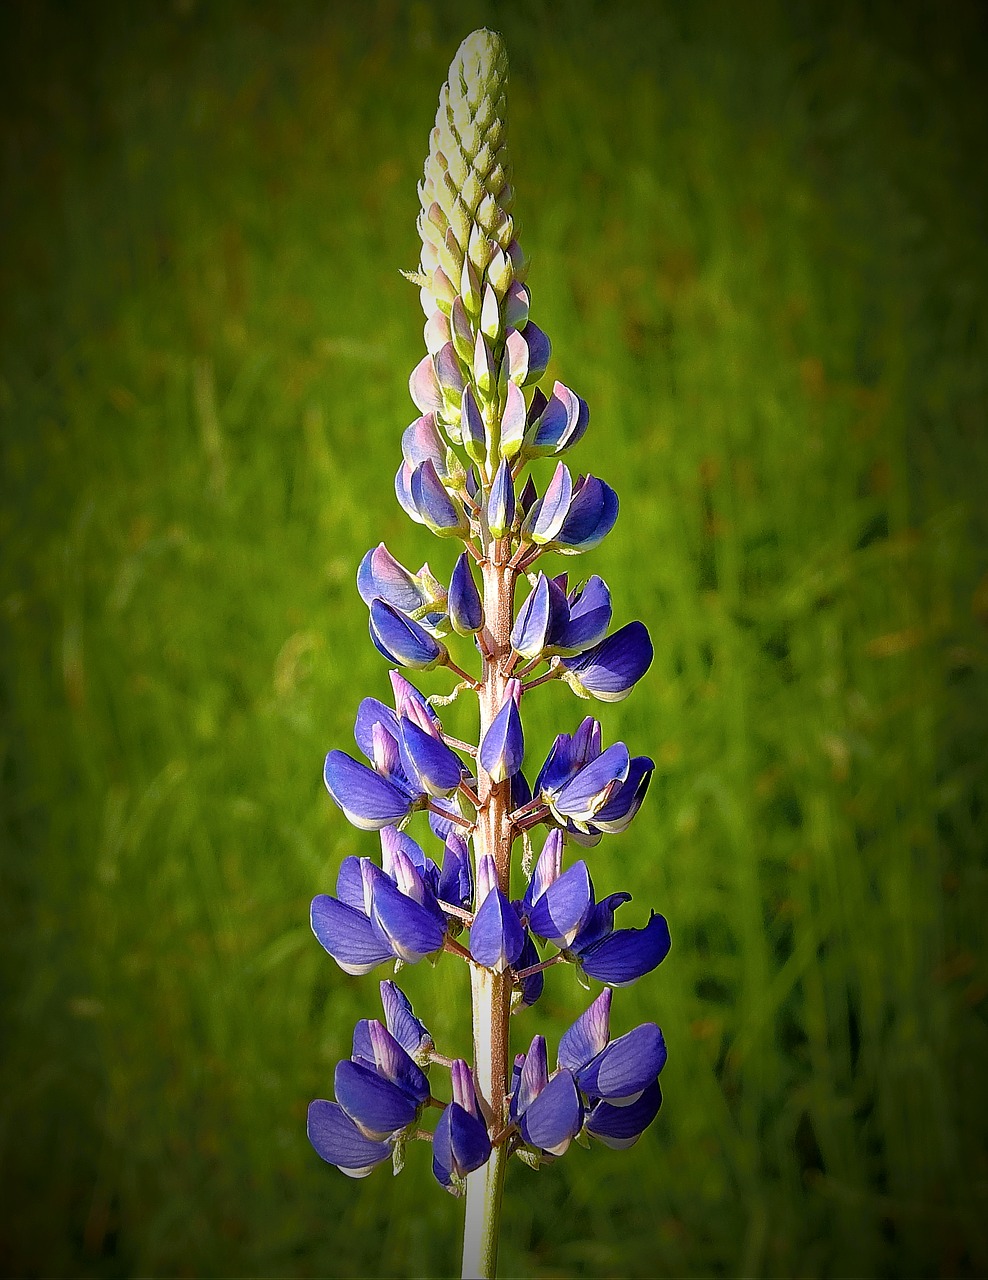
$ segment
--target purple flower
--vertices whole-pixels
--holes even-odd
[[[446,466],[447,448],[439,432],[435,412],[429,412],[417,419],[403,432],[401,444],[403,459],[409,470],[408,475],[426,460],[431,461],[441,479],[449,478]]]
[[[319,1156],[351,1178],[362,1178],[371,1173],[376,1166],[391,1156],[391,1144],[367,1138],[338,1103],[324,1100],[316,1100],[309,1104],[307,1119],[307,1136]]]
[[[491,1153],[491,1144],[486,1125],[481,1114],[470,1068],[463,1059],[455,1059],[451,1071],[453,1098],[442,1113],[433,1135],[433,1172],[439,1183],[453,1194],[459,1194],[466,1176],[486,1163]]]
[[[452,831],[446,836],[442,868],[437,884],[437,896],[440,901],[467,910],[472,902],[473,890],[471,862],[468,847],[465,840],[456,831]]]
[[[659,1084],[656,1079],[635,1102],[627,1106],[620,1106],[601,1099],[589,1109],[584,1129],[612,1149],[625,1149],[633,1145],[656,1116],[661,1106],[662,1096]]]
[[[568,655],[576,655],[597,644],[605,635],[611,619],[611,595],[606,583],[598,575],[592,575],[589,579],[566,596],[566,620],[553,632],[552,643],[556,652]],[[565,593],[567,583],[565,574],[554,580],[561,592]]]
[[[572,1071],[562,1066],[550,1077],[548,1073],[545,1038],[536,1034],[526,1055],[516,1056],[509,1110],[510,1119],[516,1123],[524,1143],[546,1156],[562,1156],[583,1125],[584,1109]]]
[[[458,787],[465,772],[464,766],[457,755],[435,734],[429,732],[410,718],[403,716],[399,722],[399,752],[402,766],[407,776],[415,781],[423,792],[435,797],[451,795]]]
[[[327,755],[324,768],[324,780],[328,791],[352,825],[364,830],[376,830],[399,821],[410,813],[415,801],[414,795],[341,751],[335,749]]]
[[[519,680],[509,680],[506,689],[506,700],[485,734],[479,750],[479,761],[494,783],[501,783],[520,770],[524,754],[524,735],[518,707],[521,690]]]
[[[555,792],[547,792],[543,787],[543,793],[554,815],[564,824],[568,819],[578,825],[588,822],[610,799],[618,785],[628,777],[630,766],[630,756],[624,743],[618,742],[609,747],[578,771]]]
[[[568,469],[563,463],[559,463],[542,498],[537,501],[529,511],[522,525],[522,534],[536,545],[543,546],[554,542],[566,519],[572,496],[572,480]]]
[[[351,1177],[364,1177],[390,1156],[395,1139],[416,1123],[430,1094],[427,1078],[407,1050],[389,1030],[377,1020],[361,1020],[354,1030],[352,1058],[337,1064],[335,1075],[336,1102],[317,1100],[310,1104],[308,1115],[308,1137],[319,1155]],[[422,1029],[394,984],[381,983],[385,1009],[404,1017],[402,1028],[407,1036],[413,1035],[412,1026]]]
[[[392,854],[391,875],[380,869],[368,858],[345,857],[337,879],[337,897],[320,894],[312,901],[311,922],[314,935],[345,972],[357,976],[368,972],[379,964],[396,958],[412,964],[441,948],[446,929],[445,919],[429,883],[404,851],[399,849]]]
[[[432,611],[441,616],[445,611],[445,594],[425,564],[416,576],[397,561],[382,542],[375,548],[367,552],[360,564],[357,575],[358,592],[368,607],[378,597],[400,612],[407,614]]]
[[[582,843],[606,833],[618,833],[626,829],[640,808],[654,770],[654,762],[648,757],[630,757],[624,744],[618,743],[601,752],[600,725],[588,716],[574,735],[558,734],[533,788],[548,805],[553,817]]]
[[[433,458],[429,457],[413,468],[408,462],[403,462],[395,478],[395,490],[400,504],[413,520],[428,527],[432,532],[442,537],[464,537],[469,531],[469,522],[461,504],[451,497],[444,485],[442,475]]]
[[[521,330],[512,329],[507,332],[505,343],[505,356],[508,378],[519,387],[537,382],[545,371],[551,352],[551,345],[545,333],[530,321]]]
[[[666,1047],[661,1031],[654,1023],[645,1023],[612,1041],[609,1035],[609,1019],[612,991],[607,987],[568,1030],[560,1041],[558,1063],[572,1071],[582,1092],[590,1099],[604,1098],[616,1106],[627,1106],[636,1101],[661,1072],[666,1060]]]
[[[461,635],[474,634],[484,626],[484,617],[482,600],[471,570],[469,555],[463,551],[456,561],[451,578],[447,602],[449,620],[454,630]]]
[[[623,700],[648,669],[653,659],[653,649],[647,629],[640,621],[633,621],[588,650],[574,657],[562,659],[564,678],[580,696],[611,702]]]
[[[532,932],[564,950],[573,945],[594,906],[593,887],[586,864],[581,860],[544,887],[534,900],[529,917],[529,925]]]
[[[335,1072],[335,1092],[338,1103],[367,1137],[379,1141],[392,1137],[417,1121],[421,1108],[430,1095],[429,1083],[421,1069],[380,1022],[372,1019],[358,1040],[362,1051],[369,1041],[372,1057],[356,1056],[338,1063]]]
[[[551,648],[556,634],[569,623],[569,610],[565,595],[557,584],[540,572],[535,585],[520,609],[511,633],[511,647],[522,657],[530,660],[538,658]]]
[[[581,475],[573,488],[572,496],[565,519],[554,541],[555,549],[562,554],[579,554],[592,549],[598,545],[613,527],[617,517],[619,504],[615,491],[603,481],[591,475]]]
[[[664,918],[653,913],[645,928],[614,930],[614,916],[617,908],[632,898],[630,894],[618,891],[597,902],[589,871],[582,859],[560,875],[555,849],[547,840],[522,907],[532,933],[557,946],[567,958],[579,964],[588,976],[597,978],[610,986],[627,985],[656,967],[669,951],[669,932]]]
[[[515,496],[510,467],[507,461],[502,459],[494,476],[487,505],[488,526],[493,537],[502,538],[511,527],[515,517]]]
[[[482,462],[487,454],[486,433],[483,418],[472,387],[468,385],[465,391],[461,405],[461,435],[465,451],[473,462]],[[462,300],[458,298],[459,303],[462,311]]]
[[[434,1047],[433,1038],[424,1025],[414,1014],[410,1001],[392,980],[385,980],[380,983],[380,991],[387,1029],[410,1057],[421,1066],[427,1061]],[[368,1057],[367,1046],[361,1043],[358,1051],[357,1028],[354,1037],[354,1056]],[[365,1024],[360,1022],[358,1028]]]
[[[561,383],[556,380],[549,400],[537,389],[528,416],[529,422],[524,446],[525,457],[538,457],[561,453],[576,444],[583,435],[589,422],[589,413],[587,403]]]
[[[667,922],[664,917],[653,912],[643,929],[624,929],[610,932],[598,942],[585,948],[580,955],[580,962],[585,974],[614,987],[627,985],[658,966],[668,953],[670,946],[670,936]]]
[[[515,908],[498,885],[493,858],[484,854],[479,867],[478,898],[480,902],[470,933],[470,949],[472,957],[477,963],[498,973],[502,973],[519,959],[525,946],[526,934]]]
[[[492,1138],[536,1167],[561,1155],[584,1133],[616,1148],[634,1143],[659,1110],[666,1043],[653,1021],[610,1038],[611,992],[657,967],[670,948],[668,925],[654,911],[642,928],[615,928],[616,912],[632,895],[616,891],[598,901],[587,861],[563,865],[566,842],[586,846],[626,829],[642,806],[655,766],[619,741],[605,747],[595,718],[557,736],[531,788],[525,774],[521,693],[559,677],[580,697],[619,702],[645,673],[654,655],[646,627],[635,621],[611,633],[611,590],[597,574],[570,586],[569,575],[531,572],[543,553],[576,555],[596,547],[616,523],[619,505],[615,491],[596,475],[572,473],[560,457],[583,437],[589,418],[586,402],[557,380],[548,395],[536,387],[551,358],[549,338],[531,319],[526,260],[514,232],[512,174],[503,142],[506,57],[500,38],[485,29],[463,42],[444,88],[419,193],[421,256],[415,279],[423,308],[426,354],[410,375],[409,391],[420,415],[403,432],[395,495],[409,517],[439,537],[459,540],[447,588],[426,565],[413,573],[381,542],[366,553],[356,574],[359,594],[368,607],[371,640],[393,667],[424,671],[446,665],[459,681],[452,692],[425,696],[392,668],[393,707],[371,696],[360,702],[353,733],[363,759],[335,750],[326,757],[324,779],[331,796],[354,827],[380,833],[381,858],[346,856],[339,867],[335,892],[313,899],[310,924],[318,941],[348,975],[454,952],[471,963],[475,1016],[506,981],[512,1009],[537,1002],[557,960],[577,965],[605,989],[563,1035],[552,1073],[541,1034],[516,1058],[507,1100],[496,1087],[505,1075],[507,1046],[494,1027],[474,1026],[477,1077],[465,1061],[436,1053],[431,1036],[393,980],[380,983],[383,1019],[361,1019],[354,1028],[351,1056],[335,1068],[335,1100],[317,1100],[309,1107],[308,1134],[318,1154],[351,1177],[361,1177],[392,1156],[398,1171],[406,1141],[430,1136],[418,1128],[429,1105],[442,1107],[432,1138],[433,1174],[454,1195],[491,1156]],[[478,694],[485,729],[476,747],[447,735],[431,702],[444,706],[467,690]],[[549,829],[522,899],[509,901],[511,845],[541,823]],[[443,847],[433,858],[405,828],[419,809]],[[449,1066],[452,1098],[444,1107],[432,1097],[425,1069]],[[558,461],[541,494],[526,466],[552,456]],[[532,585],[514,616],[513,591],[521,575]],[[495,1081],[492,1097],[481,1097],[477,1081]],[[445,645],[451,631],[473,643]],[[477,1223],[472,1193],[467,1221]],[[480,1178],[476,1188],[500,1193]]]
[[[545,975],[541,970],[524,976],[516,986],[515,991],[520,1007],[530,1007],[538,1001],[544,991]],[[525,943],[514,967],[520,972],[539,964],[540,956],[530,936],[526,934]]]

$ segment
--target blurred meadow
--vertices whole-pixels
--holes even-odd
[[[654,1017],[670,1044],[661,1116],[631,1152],[577,1149],[542,1173],[510,1168],[501,1261],[504,1276],[978,1276],[988,1271],[988,966],[984,952],[988,759],[988,354],[986,349],[985,16],[979,4],[566,3],[101,3],[12,0],[1,9],[0,325],[0,774],[0,1268],[16,1276],[441,1276],[457,1269],[461,1205],[430,1183],[429,1151],[415,1143],[404,1175],[351,1182],[318,1160],[303,1135],[307,1101],[328,1094],[356,1018],[377,1013],[376,981],[345,977],[308,933],[309,898],[333,887],[341,856],[377,847],[345,824],[320,782],[325,751],[348,746],[358,698],[388,689],[353,582],[360,555],[375,542],[448,576],[453,552],[404,518],[391,491],[401,432],[414,415],[405,380],[423,351],[418,296],[398,272],[417,263],[416,191],[440,85],[460,38],[479,24],[502,31],[511,54],[510,134],[534,317],[554,341],[552,368],[591,403],[591,428],[571,462],[605,477],[622,496],[618,528],[577,570],[601,572],[613,587],[617,624],[641,616],[656,642],[655,664],[631,700],[598,710],[606,736],[656,756],[658,774],[637,824],[591,854],[597,887],[635,892],[625,923],[641,924],[651,904],[670,918],[674,949],[661,969],[615,998],[615,1031]],[[450,959],[403,972],[403,983],[438,1040],[467,1052],[466,978]],[[558,1036],[586,1003],[572,973],[555,971],[515,1037]],[[550,685],[528,721],[529,767],[590,708]]]

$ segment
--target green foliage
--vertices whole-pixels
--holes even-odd
[[[502,1267],[506,1275],[975,1275],[987,1268],[984,1072],[988,983],[984,957],[988,576],[983,103],[976,74],[986,41],[976,5],[958,2],[944,24],[930,8],[801,6],[532,4],[202,5],[5,6],[0,353],[2,736],[0,1263],[11,1275],[440,1275],[456,1264],[459,1205],[425,1184],[429,1152],[412,1143],[403,1178],[350,1183],[316,1159],[302,1130],[308,1099],[325,1095],[369,988],[341,974],[308,934],[308,899],[332,887],[340,857],[374,845],[343,822],[319,780],[325,750],[347,744],[358,697],[387,690],[352,581],[361,553],[383,537],[405,563],[452,569],[392,499],[400,431],[414,415],[404,383],[421,352],[419,300],[397,271],[417,262],[416,188],[438,83],[462,34],[484,23],[503,31],[512,60],[509,121],[535,320],[554,339],[553,370],[588,399],[595,426],[573,460],[621,493],[620,524],[593,560],[624,610],[650,625],[657,661],[634,700],[603,711],[605,735],[655,753],[659,772],[639,822],[592,855],[598,887],[626,886],[669,916],[675,948],[657,976],[615,999],[615,1032],[656,1017],[671,1047],[661,1117],[632,1152],[579,1151],[537,1176],[519,1165],[508,1175]],[[454,1052],[469,1052],[464,974],[445,961],[443,982],[405,970],[415,1009]],[[530,731],[530,763],[582,705],[550,685]],[[582,1007],[583,992],[552,970],[544,1003],[550,1043]]]

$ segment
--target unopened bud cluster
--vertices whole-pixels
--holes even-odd
[[[499,1148],[537,1166],[590,1136],[617,1148],[634,1142],[658,1112],[665,1043],[653,1022],[610,1038],[611,991],[655,969],[670,948],[667,922],[653,912],[641,927],[616,927],[616,913],[631,895],[614,891],[598,897],[587,861],[568,854],[627,828],[642,805],[655,765],[620,742],[605,745],[601,725],[590,715],[556,736],[544,761],[527,773],[522,708],[532,689],[560,678],[580,697],[609,703],[626,697],[653,659],[648,632],[640,621],[612,629],[611,591],[598,575],[571,583],[567,574],[534,569],[546,554],[577,555],[595,547],[615,524],[619,499],[606,482],[558,463],[542,493],[524,470],[533,459],[562,455],[582,438],[589,421],[586,403],[560,381],[541,389],[551,350],[545,334],[530,320],[525,260],[518,242],[505,128],[506,54],[499,36],[479,30],[462,42],[443,87],[419,193],[422,254],[414,280],[421,290],[427,352],[409,378],[418,415],[402,436],[395,494],[410,518],[462,546],[448,572],[410,571],[382,544],[368,551],[356,574],[374,645],[391,665],[392,702],[364,698],[353,731],[362,759],[334,749],[323,773],[329,793],[354,827],[378,834],[380,849],[342,860],[334,894],[320,894],[312,904],[312,926],[319,941],[345,972],[356,975],[450,953],[508,996],[514,1014],[538,1002],[548,967],[565,963],[604,989],[562,1038],[553,1065],[545,1039],[536,1033],[525,1051],[484,1065],[443,1056],[393,980],[381,983],[384,1019],[358,1022],[351,1057],[336,1068],[335,1099],[310,1105],[309,1135],[319,1155],[353,1177],[391,1158],[398,1170],[409,1138],[431,1140],[435,1177],[453,1192]],[[478,694],[481,726],[476,747],[450,737],[436,708],[466,690]],[[426,697],[403,673],[447,667],[459,681],[451,695]],[[514,846],[524,850],[519,895],[511,896]],[[460,666],[450,650],[473,650],[475,671]],[[448,1089],[433,1090],[436,1063],[449,1073]],[[430,1107],[440,1112],[434,1131],[421,1127]],[[415,837],[407,829],[420,812],[427,822]],[[474,1026],[476,1045],[497,1041]],[[531,842],[539,828],[545,831],[538,853]]]

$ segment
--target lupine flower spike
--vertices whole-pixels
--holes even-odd
[[[646,627],[636,620],[612,629],[612,595],[602,578],[556,574],[543,557],[580,555],[598,545],[618,519],[618,495],[595,475],[574,473],[562,458],[582,439],[590,421],[586,402],[558,380],[540,387],[550,359],[550,341],[531,318],[526,260],[517,236],[506,134],[506,52],[499,35],[480,29],[462,42],[443,87],[419,193],[420,263],[408,276],[420,288],[426,352],[408,380],[417,415],[401,436],[395,491],[401,509],[458,551],[439,569],[408,570],[383,542],[367,551],[356,574],[373,644],[388,664],[394,705],[366,696],[357,709],[353,733],[361,759],[335,748],[325,757],[324,784],[345,818],[366,836],[358,853],[342,858],[333,893],[318,893],[311,905],[311,929],[338,966],[351,976],[428,961],[470,966],[474,1061],[444,1056],[392,977],[379,983],[384,1018],[363,1018],[354,1029],[351,1056],[334,1071],[335,1100],[316,1100],[309,1107],[308,1134],[317,1154],[349,1177],[363,1178],[388,1161],[400,1172],[410,1140],[431,1142],[434,1177],[446,1191],[466,1197],[463,1276],[495,1275],[503,1180],[511,1154],[535,1169],[562,1157],[574,1140],[624,1147],[638,1140],[658,1112],[666,1042],[652,1021],[611,1038],[612,991],[653,972],[670,950],[668,925],[654,910],[643,923],[616,926],[616,913],[632,896],[623,890],[597,894],[589,861],[572,855],[628,828],[644,802],[655,764],[620,741],[605,745],[601,724],[590,715],[558,733],[542,765],[526,774],[525,697],[547,680],[562,679],[579,698],[606,703],[624,699],[651,666],[652,647]],[[543,1034],[527,1033],[528,1049],[509,1056],[510,1019],[539,1002],[550,966],[569,964],[603,989],[562,1037],[554,1062]],[[466,690],[478,696],[479,732],[475,746],[449,736],[437,709]],[[426,696],[412,680],[445,667],[457,683]],[[526,469],[533,460],[552,457],[556,467],[541,493]],[[525,850],[523,897],[511,898],[511,867],[517,846]],[[540,825],[546,829],[536,860],[532,839]]]

